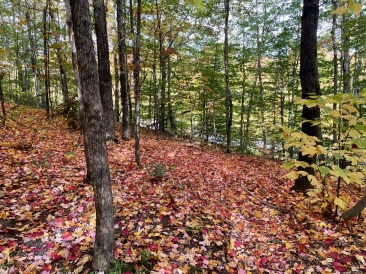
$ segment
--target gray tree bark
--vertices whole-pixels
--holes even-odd
[[[116,141],[115,128],[115,122],[113,109],[112,86],[112,80],[110,70],[109,51],[107,29],[106,12],[103,0],[93,0],[94,7],[95,27],[97,42],[98,66],[99,82],[99,86],[101,95],[101,99],[103,108],[103,117],[105,129],[106,136],[107,140],[112,140]]]
[[[93,259],[92,265],[94,270],[103,271],[107,271],[109,267],[114,261],[114,233],[113,202],[107,153],[106,144],[106,138],[103,123],[103,110],[99,88],[98,76],[92,37],[89,8],[88,0],[70,0],[71,10],[74,31],[76,48],[82,96],[81,99],[85,109],[84,142],[85,153],[90,173],[90,181],[94,190],[94,197],[96,212],[96,232]]]

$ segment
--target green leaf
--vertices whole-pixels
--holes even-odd
[[[309,164],[307,162],[301,161],[296,161],[295,164],[296,167],[303,167],[304,168],[309,167]]]
[[[319,170],[322,176],[328,175],[327,174],[331,171],[329,170],[332,170],[327,167],[323,166],[319,166]]]
[[[366,148],[366,139],[360,138],[353,138],[351,141],[352,143],[357,145],[360,149],[365,148]]]
[[[359,3],[354,3],[354,4],[348,7],[349,11],[353,13],[357,16],[359,16],[360,13],[362,9],[362,5]]]
[[[362,124],[357,124],[356,127],[358,129],[361,131],[366,132],[366,125]]]
[[[282,166],[283,167],[288,170],[289,169],[293,168],[294,166],[294,162],[286,162],[288,163],[283,163]]]

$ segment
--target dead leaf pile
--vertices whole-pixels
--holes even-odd
[[[323,213],[304,196],[289,191],[291,183],[280,179],[285,172],[278,163],[267,159],[236,154],[228,155],[216,149],[202,149],[169,139],[157,141],[148,135],[143,135],[141,141],[141,158],[144,168],[139,170],[134,162],[133,141],[122,141],[118,144],[108,144],[108,148],[115,209],[116,246],[115,253],[116,259],[129,263],[136,263],[137,268],[143,252],[148,252],[155,273],[189,273],[193,271],[209,273],[361,273],[366,271],[366,241],[364,221],[353,221],[353,232],[349,231],[346,225]],[[87,273],[90,266],[94,237],[95,217],[92,188],[84,182],[85,168],[83,148],[78,145],[79,133],[68,129],[65,121],[59,118],[47,123],[43,112],[31,109],[13,110],[8,117],[6,126],[0,129],[0,265],[9,267],[9,273],[55,273],[60,272]],[[362,193],[348,191],[349,201],[356,201]]]

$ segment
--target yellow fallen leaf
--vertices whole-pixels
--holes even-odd
[[[69,254],[69,250],[68,249],[64,249],[60,251],[59,254],[60,256],[64,258],[68,258]]]
[[[82,266],[88,262],[90,258],[89,258],[88,254],[87,256],[84,256],[77,264],[79,267],[81,265]],[[81,269],[82,271],[82,268]]]

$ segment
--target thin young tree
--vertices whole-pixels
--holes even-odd
[[[137,0],[137,9],[136,30],[136,34],[134,52],[133,60],[134,62],[134,67],[133,71],[134,81],[135,105],[135,115],[134,119],[135,119],[134,123],[135,127],[134,133],[135,139],[135,158],[136,164],[140,167],[141,165],[140,154],[139,150],[140,146],[140,96],[141,91],[140,74],[140,46],[141,24],[141,0]]]
[[[226,135],[227,139],[226,148],[227,153],[230,153],[231,147],[231,129],[233,112],[232,97],[229,82],[229,71],[228,50],[228,23],[230,8],[229,4],[229,0],[225,0],[224,2],[225,8],[225,26],[224,31],[225,35],[224,44],[224,60],[225,74],[226,96]]]
[[[113,202],[108,161],[106,145],[106,138],[103,123],[103,110],[99,88],[98,75],[93,44],[88,0],[70,0],[71,10],[77,56],[77,60],[79,71],[81,90],[81,102],[84,106],[85,113],[84,124],[84,143],[85,153],[89,167],[90,175],[89,179],[94,191],[94,197],[96,212],[96,232],[93,259],[92,265],[94,270],[103,271],[107,271],[110,265],[114,260],[114,233]]]
[[[109,50],[107,28],[106,15],[106,11],[103,0],[94,0],[93,3],[94,9],[95,25],[95,29],[97,41],[98,66],[99,80],[99,86],[100,90],[103,109],[103,116],[106,135],[107,140],[112,140],[116,141],[115,130],[115,122],[113,109],[112,86],[112,79],[110,71]]]
[[[319,0],[304,0],[301,29],[300,56],[300,78],[302,90],[302,99],[309,99],[320,95],[320,88],[318,74],[317,51],[317,31],[319,12]],[[308,135],[320,138],[320,126],[311,122],[313,122],[320,118],[320,110],[318,106],[310,107],[304,105],[302,111],[302,117],[304,121],[302,124],[302,131]],[[306,192],[306,190],[313,188],[307,176],[299,176],[291,190],[300,191]],[[316,162],[316,157],[309,157],[309,155],[303,155],[300,151],[298,160],[310,164],[307,168],[299,167],[299,170],[303,170],[312,175],[315,175],[315,171],[310,165]]]

